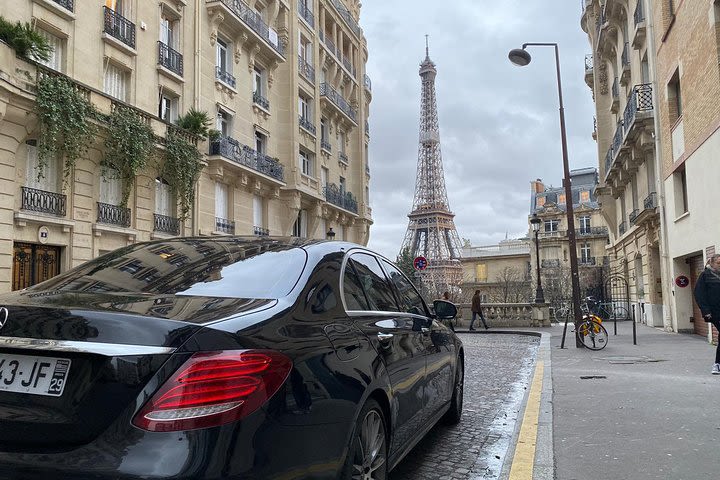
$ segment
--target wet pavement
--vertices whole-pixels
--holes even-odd
[[[540,342],[540,337],[512,334],[487,334],[483,333],[459,334],[465,346],[465,389],[463,417],[457,426],[449,426],[439,423],[428,434],[389,475],[390,480],[473,479],[498,479],[502,465],[511,442],[526,391],[529,386]]]

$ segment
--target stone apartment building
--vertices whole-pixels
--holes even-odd
[[[667,295],[663,290],[662,271],[663,240],[660,226],[662,214],[656,104],[657,92],[649,10],[650,2],[643,0],[585,0],[580,23],[587,35],[593,51],[585,59],[585,79],[592,92],[596,110],[596,128],[592,135],[597,143],[600,182],[596,191],[602,214],[609,229],[609,245],[607,249],[610,271],[626,278],[629,287],[630,303],[636,307],[642,321],[655,326],[663,326],[663,302]]]
[[[463,293],[462,302],[469,303],[475,290],[480,290],[482,301],[492,303],[525,303],[531,301],[530,270],[530,244],[528,239],[513,239],[501,241],[496,245],[469,247],[463,248],[461,262],[463,269],[463,280],[460,286]]]
[[[531,182],[531,200],[529,221],[536,214],[541,221],[537,235],[538,247],[540,258],[540,271],[545,300],[555,308],[569,302],[571,288],[570,279],[569,243],[568,234],[565,191],[563,187],[551,187],[538,179]],[[604,278],[607,278],[609,261],[607,257],[608,228],[597,201],[598,173],[595,168],[571,169],[570,176],[572,187],[575,232],[581,294],[585,296],[589,295],[600,296]],[[529,235],[533,242],[530,251],[533,278],[537,279],[535,235],[529,223]]]
[[[365,71],[367,44],[359,24],[359,0],[205,0],[196,3],[183,0],[107,0],[92,6],[72,0],[22,0],[0,4],[0,16],[11,22],[29,22],[54,48],[51,59],[41,64],[18,57],[7,44],[0,44],[0,292],[29,286],[108,251],[138,241],[182,235],[292,235],[301,237],[342,239],[367,244],[372,217],[369,199],[370,170],[368,165],[370,80]],[[38,178],[38,148],[42,138],[36,114],[37,86],[43,77],[64,75],[105,117],[126,106],[143,118],[156,134],[159,159],[169,134],[178,130],[172,123],[191,108],[207,112],[220,136],[197,143],[204,163],[187,217],[183,218],[168,182],[153,163],[135,176],[127,205],[120,205],[121,180],[105,175],[101,163],[108,126],[99,120],[97,136],[63,181],[63,158],[51,159]]]
[[[720,96],[720,2],[695,0],[653,2],[645,0],[585,0],[581,18],[582,29],[587,33],[593,50],[592,61],[586,59],[586,79],[592,90],[597,110],[597,138],[601,179],[599,199],[610,227],[612,254],[615,258],[615,268],[622,267],[628,276],[636,301],[649,304],[642,321],[674,331],[685,331],[710,336],[706,323],[702,321],[692,294],[694,283],[709,256],[716,252],[720,228],[707,218],[720,203],[715,183],[720,174],[717,158],[720,153],[720,104],[717,100]]]

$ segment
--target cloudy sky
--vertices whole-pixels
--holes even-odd
[[[371,78],[373,97],[370,109],[370,193],[374,219],[369,246],[394,260],[406,233],[415,188],[419,127],[420,91],[419,65],[425,55],[425,34],[430,35],[430,56],[438,68],[436,83],[443,162],[449,201],[460,238],[469,239],[474,246],[493,244],[508,236],[512,238],[526,235],[530,197],[530,181],[536,178],[560,187],[563,174],[554,55],[552,47],[531,48],[532,64],[520,69],[507,60],[507,52],[527,42],[555,42],[559,43],[570,169],[597,165],[596,145],[591,137],[594,111],[590,91],[584,82],[584,55],[591,52],[586,36],[579,26],[581,1],[500,0],[363,0],[361,20],[370,53],[366,71]]]

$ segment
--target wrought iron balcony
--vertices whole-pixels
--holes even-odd
[[[271,38],[270,27],[265,23],[260,15],[241,0],[207,0],[206,3],[210,9],[213,4],[221,3],[239,19],[248,28],[257,35],[269,45],[270,45],[275,52],[284,58],[284,46],[282,42],[278,41],[277,37],[274,32]]]
[[[332,183],[328,183],[324,188],[325,197],[328,202],[339,207],[356,214],[358,213],[358,209],[357,202],[353,195],[349,192],[344,192],[340,190],[338,186]]]
[[[210,155],[220,155],[234,162],[268,176],[277,180],[283,182],[283,167],[278,160],[258,152],[230,137],[221,136],[210,144]]]
[[[372,86],[370,77],[366,74],[364,76],[363,83],[366,90],[370,92],[372,91]]]
[[[235,222],[221,217],[215,217],[215,231],[230,234],[235,234]]]
[[[340,95],[332,86],[327,83],[320,83],[320,96],[325,97],[343,113],[354,123],[357,125],[357,111],[351,107],[347,100]]]
[[[323,30],[319,30],[319,35],[320,39],[326,47],[333,55],[337,56],[339,55],[338,50],[335,45],[329,37],[325,34]]]
[[[53,0],[53,1],[62,7],[69,11],[74,12],[74,0]]]
[[[136,39],[135,24],[113,10],[103,5],[104,17],[104,32],[125,44],[134,49],[136,44]]]
[[[586,257],[582,256],[584,257],[579,258],[579,265],[586,266],[592,266],[596,265],[596,258],[594,257]]]
[[[298,57],[299,63],[299,70],[301,74],[309,81],[314,84],[315,80],[315,70],[313,65],[308,62],[301,56]]]
[[[255,226],[253,227],[254,235],[259,236],[269,236],[269,229],[259,226]]]
[[[343,152],[339,152],[338,155],[340,163],[341,162],[345,164],[345,165],[349,164],[348,156]]]
[[[630,66],[629,53],[629,43],[625,41],[623,48],[621,56],[621,60],[623,68],[627,66],[628,67]]]
[[[576,236],[589,236],[604,235],[608,235],[608,228],[605,226],[598,226],[594,227],[588,227],[584,228],[576,229]]]
[[[638,209],[634,209],[629,215],[629,221],[630,225],[634,225],[639,214],[639,210]]]
[[[98,209],[97,222],[111,225],[115,225],[126,228],[130,227],[131,223],[131,210],[125,207],[99,202],[97,202]]]
[[[357,23],[354,19],[349,11],[345,6],[342,1],[338,0],[332,0],[333,4],[338,11],[340,15],[351,30],[358,37],[362,37],[362,31]]]
[[[627,229],[626,222],[624,221],[620,223],[619,228],[619,234],[621,235],[625,234],[625,233]]]
[[[644,208],[650,210],[648,209],[653,209],[657,207],[657,197],[656,192],[651,192],[644,200]]]
[[[269,101],[257,91],[253,93],[253,103],[257,105],[258,105],[266,110],[269,110],[270,106]]]
[[[617,123],[611,146],[613,153],[614,158],[619,151],[621,147],[623,142],[624,132],[623,121]]]
[[[183,76],[183,55],[159,40],[158,43],[159,59],[157,63],[180,76]]]
[[[63,217],[66,215],[66,196],[62,194],[26,187],[21,187],[21,192],[22,198],[21,209],[36,212],[50,214]]]
[[[611,113],[616,113],[619,107],[619,82],[618,77],[615,77],[611,88],[612,99],[611,108]]]
[[[180,220],[176,218],[160,214],[154,213],[154,231],[174,235],[179,235],[180,231]]]
[[[633,47],[637,49],[641,48],[644,42],[646,35],[646,27],[645,16],[643,8],[643,2],[638,1],[634,13],[634,25],[635,29],[633,37]]]
[[[625,109],[623,115],[623,120],[626,131],[630,131],[634,125],[638,112],[653,112],[653,99],[652,84],[638,84],[633,87]]]
[[[342,63],[349,72],[351,72],[352,76],[355,77],[356,75],[355,69],[350,60],[344,55],[342,55]]]
[[[308,8],[307,4],[300,1],[298,1],[298,11],[300,15],[310,26],[314,28],[314,17],[312,11]]]
[[[299,122],[300,126],[309,132],[313,135],[317,134],[316,133],[316,128],[313,124],[309,119],[302,116],[299,116]]]
[[[541,268],[556,268],[560,267],[560,260],[558,259],[542,259],[541,262]]]
[[[643,9],[643,2],[639,1],[638,0],[634,13],[634,22],[635,26],[645,21],[645,17]]]
[[[331,145],[327,139],[321,139],[321,148],[329,152],[332,152]]]
[[[365,133],[369,135],[370,131],[369,125],[369,121],[367,119],[365,122]]]
[[[234,76],[228,71],[222,70],[220,66],[216,66],[216,79],[228,85],[233,88],[237,87],[236,86],[236,80]]]
[[[591,54],[586,54],[584,63],[585,65],[585,70],[586,74],[593,71],[594,66],[593,65],[593,55]]]

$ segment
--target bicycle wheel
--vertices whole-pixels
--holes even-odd
[[[595,351],[603,349],[607,345],[608,335],[604,326],[600,323],[593,319],[587,318],[581,322],[576,330],[577,337],[583,345],[584,347]]]

